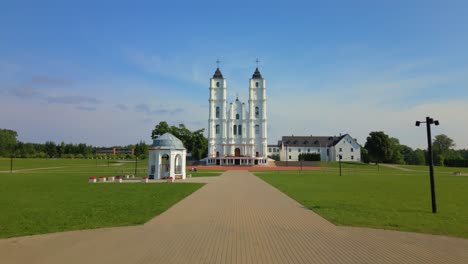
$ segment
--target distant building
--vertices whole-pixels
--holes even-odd
[[[114,155],[121,154],[127,154],[134,155],[134,149],[114,148],[97,148],[96,150],[96,154]]]
[[[298,161],[298,158],[301,153],[319,153],[322,161],[339,161],[339,155],[341,155],[343,161],[353,161],[360,162],[361,152],[360,146],[355,139],[348,134],[340,136],[283,136],[281,141],[279,141],[277,145],[268,145],[267,153],[269,157],[276,154],[280,156],[280,161]]]

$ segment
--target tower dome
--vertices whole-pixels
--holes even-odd
[[[213,76],[213,79],[223,79],[223,76],[219,68],[217,68]]]
[[[166,133],[153,140],[153,142],[152,146],[157,148],[164,149],[182,150],[185,149],[185,148],[181,140],[176,137],[170,133]]]
[[[263,78],[261,74],[258,69],[258,67],[257,67],[252,77],[252,79],[261,79]]]

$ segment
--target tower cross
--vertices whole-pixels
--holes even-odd
[[[256,60],[257,69],[258,68],[259,62],[260,62],[258,58]]]
[[[218,58],[216,61],[217,64],[217,68],[219,68],[219,66],[220,60]]]

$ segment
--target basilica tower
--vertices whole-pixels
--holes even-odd
[[[223,155],[225,153],[220,153],[220,150],[222,150],[221,146],[226,139],[226,81],[223,76],[219,68],[217,68],[213,76],[210,80],[210,84],[209,107],[209,115],[208,138],[208,157],[211,157]]]
[[[250,118],[250,128],[249,139],[253,149],[252,153],[255,153],[256,157],[267,157],[267,129],[266,94],[266,84],[265,80],[262,76],[257,67],[252,77],[249,82],[249,96]]]

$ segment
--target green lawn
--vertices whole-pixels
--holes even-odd
[[[190,173],[192,177],[206,177],[219,176],[225,171],[217,170],[202,170],[198,169],[197,171],[187,171],[187,177]]]
[[[431,214],[430,190],[429,179],[427,169],[419,168],[408,172],[381,166],[379,172],[376,165],[367,165],[349,164],[343,163],[343,176],[338,175],[337,164],[331,164],[319,171],[269,172],[254,172],[257,176],[274,186],[308,208],[316,212],[333,223],[340,225],[360,226],[456,236],[468,238],[468,177],[460,176],[452,176],[449,172],[461,169],[435,167],[436,194],[439,213]]]
[[[104,183],[92,184],[88,183],[88,177],[92,175],[116,175],[118,170],[124,169],[133,170],[135,164],[127,164],[119,166],[96,166],[95,161],[85,160],[37,160],[31,159],[29,165],[28,160],[22,160],[24,168],[62,167],[57,169],[35,170],[13,173],[0,173],[0,238],[73,230],[141,224],[163,212],[182,199],[200,188],[204,184],[190,183],[180,183],[174,184],[168,183],[154,184],[132,183],[123,184],[111,183]]]

